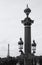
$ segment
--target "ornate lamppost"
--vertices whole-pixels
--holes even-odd
[[[18,43],[19,48],[19,52],[21,52],[20,57],[19,55],[18,63],[19,65],[23,65],[24,63],[24,57],[23,59],[24,54],[22,50],[23,48],[23,42],[21,37]]]
[[[32,65],[31,60],[31,25],[33,24],[34,20],[32,20],[29,16],[29,15],[31,11],[31,10],[28,6],[27,4],[27,7],[24,11],[25,15],[26,13],[26,18],[25,16],[24,20],[21,21],[24,26],[24,50],[25,56],[24,61],[24,65]]]
[[[36,44],[34,39],[32,44],[33,56],[33,65],[35,65],[35,58],[34,54],[36,53]]]
[[[34,39],[32,44],[33,56],[36,52],[36,44]]]
[[[29,16],[29,15],[31,11],[31,10],[28,6],[27,4],[27,7],[24,11],[25,15],[26,13],[26,18],[23,18],[25,19],[21,21],[24,26],[24,58],[25,56],[24,61],[24,65],[32,65],[31,60],[31,55],[32,57],[31,52],[31,25],[33,24],[34,20],[32,20]],[[22,48],[23,50],[23,42],[21,37],[19,43],[18,41],[19,49],[20,49],[19,52],[23,53]],[[35,52],[36,44],[34,40],[33,41],[33,45],[32,43],[33,51],[33,55]]]
[[[21,37],[19,43],[18,41],[19,49],[19,53],[20,51],[22,55],[23,52],[22,50],[23,48],[23,42]]]

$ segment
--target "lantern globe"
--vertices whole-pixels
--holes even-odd
[[[35,40],[33,40],[32,47],[33,53],[35,53],[36,49],[36,45]]]
[[[19,49],[23,49],[23,42],[21,37],[19,43],[18,41]]]

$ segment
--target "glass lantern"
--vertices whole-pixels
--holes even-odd
[[[32,47],[33,53],[35,53],[36,49],[36,45],[35,40],[33,40]]]
[[[21,37],[19,42],[18,43],[20,51],[21,50],[23,49],[23,42]]]

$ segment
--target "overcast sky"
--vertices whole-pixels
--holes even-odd
[[[20,37],[22,37],[22,38],[24,42],[24,26],[21,22],[21,20],[23,20],[26,16],[24,12],[24,8],[25,10],[27,3],[28,5],[31,10],[31,12],[29,16],[32,17],[30,18],[34,20],[34,24],[32,24],[31,33],[31,44],[34,38],[37,44],[36,51],[36,55],[42,55],[42,0],[0,0],[0,57],[4,57],[7,56],[8,42],[10,45],[10,54],[11,56],[15,56],[19,55],[19,54],[18,50],[19,52],[18,46],[18,42]]]

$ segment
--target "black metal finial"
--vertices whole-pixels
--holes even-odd
[[[35,40],[33,40],[33,43],[35,43]]]
[[[28,9],[28,5],[27,3],[27,7]]]
[[[36,46],[35,40],[33,40],[33,45]]]
[[[22,40],[22,38],[19,39]]]
[[[21,37],[18,43],[19,45],[23,45],[23,42]]]
[[[27,8],[23,11],[26,13],[27,17],[31,11],[32,10],[28,7],[28,3],[27,6]]]

